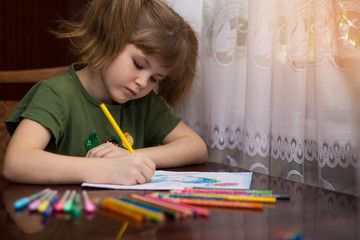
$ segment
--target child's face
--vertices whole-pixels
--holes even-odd
[[[158,82],[163,80],[168,75],[168,70],[162,67],[161,63],[155,56],[149,55],[145,55],[142,51],[131,44],[128,44],[120,54],[106,67],[101,72],[101,76],[105,91],[108,96],[106,98],[111,102],[124,103],[130,100],[141,98],[151,92]]]

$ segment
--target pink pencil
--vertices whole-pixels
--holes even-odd
[[[96,210],[96,206],[93,203],[89,198],[86,190],[83,190],[82,192],[85,204],[85,209],[87,213],[92,213]]]
[[[39,205],[45,200],[49,198],[49,197],[53,192],[53,191],[49,189],[49,190],[45,192],[43,196],[29,203],[28,208],[30,212],[36,211]]]
[[[138,203],[147,205],[148,206],[153,207],[160,210],[166,214],[169,214],[174,217],[174,219],[184,218],[185,217],[193,216],[193,212],[189,209],[180,208],[180,207],[165,203],[155,200],[148,198],[148,197],[135,194],[131,195],[127,197],[132,201],[138,202]]]
[[[248,192],[246,191],[238,190],[240,191],[226,190],[219,190],[195,189],[178,189],[170,191],[172,193],[204,193],[221,194],[248,194]]]
[[[145,197],[146,197],[153,200],[157,201],[161,203],[165,203],[169,204],[183,208],[191,210],[191,211],[197,215],[206,216],[210,215],[209,214],[209,210],[205,208],[197,207],[173,201],[164,199],[150,195],[145,195]]]

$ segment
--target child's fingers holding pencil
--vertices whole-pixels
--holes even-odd
[[[131,157],[134,157],[131,162],[135,166],[133,167],[139,171],[136,175],[135,177],[136,179],[136,183],[140,183],[141,184],[146,182],[147,181],[154,175],[156,167],[154,162],[151,159],[144,155],[143,154],[135,153],[136,154],[131,154]]]
[[[142,154],[132,153],[128,153],[122,157],[110,158],[103,158],[98,160],[94,159],[99,164],[97,168],[97,174],[95,175],[91,174],[91,179],[87,180],[87,182],[99,182],[111,184],[133,185],[139,183],[144,183],[152,177],[155,171],[155,163],[151,159],[147,157]]]
[[[141,172],[141,176],[142,176],[141,180],[137,180],[137,183],[143,184],[144,183],[151,179],[152,175],[153,176],[155,172],[156,171],[152,169],[147,167],[146,165],[143,170]]]
[[[105,157],[110,158],[119,157],[124,156],[124,155],[129,153],[127,150],[115,145],[111,143],[106,143],[102,144],[89,150],[87,154],[86,153],[86,157],[90,158],[94,157],[95,159],[96,157],[103,158]]]
[[[111,158],[121,157],[125,155],[129,154],[129,152],[127,150],[120,147],[116,147],[115,145],[115,148],[111,148],[104,156],[104,157]]]

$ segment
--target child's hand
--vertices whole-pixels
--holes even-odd
[[[95,147],[88,151],[85,157],[92,158],[111,158],[124,156],[124,155],[129,153],[128,150],[125,149],[115,145],[111,143],[104,143],[100,145],[96,147]]]
[[[90,182],[116,184],[131,185],[140,183],[144,183],[150,179],[153,175],[156,167],[154,162],[148,157],[144,154],[138,153],[130,153],[125,149],[117,146],[111,143],[104,143],[88,151],[86,155],[87,158],[105,158],[101,165],[102,166],[98,169],[98,174],[96,174],[95,179],[90,179],[89,183]]]
[[[155,172],[156,165],[152,160],[145,155],[140,153],[128,153],[120,157],[112,158],[104,158],[102,162],[97,170],[97,174],[91,176],[90,182],[127,185],[140,184],[144,183],[152,177]]]

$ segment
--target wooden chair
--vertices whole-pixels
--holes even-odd
[[[69,66],[63,66],[59,67],[47,68],[40,69],[18,70],[0,71],[0,174],[2,173],[2,169],[4,156],[10,137],[6,129],[4,121],[9,117],[12,112],[19,102],[30,88],[36,83],[42,80],[47,79],[60,74],[67,70]]]

